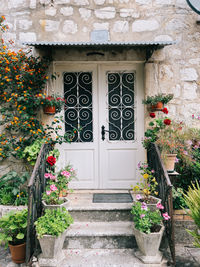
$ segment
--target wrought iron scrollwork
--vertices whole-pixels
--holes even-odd
[[[135,117],[134,110],[135,106],[134,95],[134,73],[122,73],[118,72],[116,73],[108,73],[108,98],[109,120],[109,140],[135,140]]]
[[[74,131],[72,142],[93,142],[93,122],[92,117],[93,119],[92,108],[92,72],[64,72],[64,95],[66,100],[65,109],[65,132],[69,134]]]

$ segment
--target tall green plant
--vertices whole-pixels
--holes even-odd
[[[188,206],[189,210],[188,215],[190,215],[194,221],[198,228],[198,230],[192,230],[194,231],[188,230],[186,231],[194,237],[194,244],[195,246],[200,248],[200,208],[200,187],[198,182],[196,180],[196,185],[192,183],[192,186],[189,187],[187,194],[184,194],[184,198],[187,206]]]

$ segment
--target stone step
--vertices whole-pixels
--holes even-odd
[[[130,212],[132,205],[132,203],[93,203],[92,198],[93,200],[93,193],[98,192],[115,192],[128,192],[128,190],[124,191],[112,191],[98,191],[100,190],[92,191],[85,192],[87,191],[83,190],[82,194],[80,189],[80,191],[76,190],[76,191],[68,196],[69,201],[69,205],[68,208],[67,208],[74,219],[74,221],[84,222],[91,221],[97,222],[110,221],[131,221],[132,217]]]
[[[163,267],[167,266],[166,262],[163,258],[163,260],[162,264],[146,264],[142,263],[139,259],[136,258],[135,253],[136,249],[66,249],[68,250],[64,250],[65,258],[59,265],[63,267],[119,267],[147,267],[145,266],[152,267]]]
[[[125,248],[132,248],[136,247],[136,242],[133,233],[132,222],[116,221],[112,222],[76,222],[72,225],[70,227],[68,231],[65,239],[64,248],[71,249],[100,249],[104,248],[108,249]]]

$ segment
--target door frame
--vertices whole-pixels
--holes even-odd
[[[108,69],[110,68],[116,71],[119,70],[126,70],[126,68],[134,70],[136,74],[135,81],[136,94],[135,103],[137,103],[137,98],[139,94],[141,100],[144,98],[144,62],[138,62],[132,61],[130,62],[122,61],[65,61],[53,61],[53,73],[61,74],[61,77],[64,71],[78,71],[82,69],[84,72],[84,66],[87,71],[90,67],[94,71],[95,67],[97,71],[95,84],[97,92],[96,104],[98,112],[98,123],[99,127],[101,127],[100,123],[100,119],[99,104],[98,105],[100,90],[100,83],[102,82],[99,75],[102,73],[102,67]],[[144,149],[142,145],[142,140],[137,140],[139,139],[138,132],[144,133],[144,126],[145,122],[144,117],[144,106],[141,104],[139,109],[136,105],[136,123],[135,127],[136,131],[136,141],[134,144],[135,149],[141,152],[138,156],[138,161],[144,161],[145,157]],[[97,141],[97,146],[98,155],[96,155],[96,161],[95,164],[99,165],[95,167],[95,171],[94,176],[95,174],[94,188],[86,187],[88,189],[108,189],[112,187],[103,188],[106,183],[99,177],[104,176],[99,172],[101,172],[100,167],[100,154],[101,138],[100,134],[101,134],[99,129],[95,129],[96,132],[94,133],[97,137],[98,143]],[[54,89],[55,93],[63,94],[63,92],[58,91],[59,88],[56,80],[54,85],[55,85]],[[74,182],[73,187],[78,189],[78,182]],[[60,115],[64,116],[63,110]],[[89,149],[89,143],[86,143],[86,144]],[[133,185],[136,181],[133,181]],[[64,134],[64,128],[63,131]]]

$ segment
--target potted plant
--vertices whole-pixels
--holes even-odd
[[[52,115],[61,111],[63,106],[65,102],[65,99],[64,99],[58,95],[52,95],[48,96],[40,94],[41,102],[42,107],[43,105],[43,110],[45,114],[47,114]]]
[[[166,127],[160,130],[157,136],[157,138],[156,142],[158,145],[161,151],[161,155],[164,162],[165,167],[168,172],[173,172],[174,170],[175,163],[177,154],[179,151],[183,146],[183,145],[179,139],[182,129],[178,123],[172,122],[168,119],[171,123]]]
[[[133,198],[134,202],[138,202],[137,201],[146,203],[151,210],[155,209],[156,204],[160,202],[161,200],[155,196],[159,195],[158,194],[158,192],[156,190],[158,184],[154,175],[155,171],[150,169],[150,168],[146,162],[143,163],[139,162],[138,167],[142,177],[140,180],[142,182],[137,182],[135,186],[133,188],[133,192],[137,193],[135,194],[133,194]]]
[[[161,241],[164,230],[164,226],[162,222],[164,218],[165,221],[171,219],[167,212],[163,213],[164,208],[161,203],[157,203],[157,209],[153,211],[148,208],[146,202],[135,202],[132,208],[131,212],[133,216],[133,221],[134,225],[133,227],[134,233],[139,250],[136,255],[139,259],[145,263],[161,263],[162,257],[161,253],[159,251]],[[162,212],[162,216],[161,214],[160,210]]]
[[[191,216],[195,223],[197,227],[197,229],[192,231],[190,230],[188,230],[186,231],[194,237],[194,246],[200,248],[200,187],[198,182],[196,180],[196,185],[192,183],[192,186],[189,186],[188,192],[185,195],[184,193],[184,198],[185,202],[189,209],[189,213],[187,210],[186,213],[190,216]]]
[[[47,180],[47,185],[44,193],[43,194],[43,202],[44,208],[46,208],[57,209],[58,207],[62,208],[63,207],[67,207],[69,200],[66,198],[68,190],[68,185],[71,180],[76,177],[76,173],[75,171],[69,163],[66,167],[61,170],[56,174],[55,173],[51,171],[47,173],[44,175]],[[47,159],[49,162],[49,158],[53,156],[49,156]]]
[[[27,217],[28,213],[27,209],[24,210],[15,212],[11,211],[11,212],[3,216],[0,220],[0,242],[5,244],[6,247],[9,246],[13,262],[18,263],[24,263],[25,261],[26,249],[26,243],[27,221]]]
[[[152,109],[150,110],[155,111],[159,110],[158,111],[163,109],[163,106],[173,99],[173,94],[166,94],[168,95],[161,93],[158,94],[153,96],[147,96],[147,98],[142,101],[142,103],[147,105]]]
[[[37,238],[38,238],[41,248],[42,252],[41,258],[47,258],[51,259],[54,258],[59,258],[60,255],[62,250],[65,237],[67,228],[73,223],[73,219],[66,209],[62,208],[63,209],[57,209],[51,210],[49,209],[45,210],[45,214],[39,218],[38,219],[35,223],[36,229]]]

